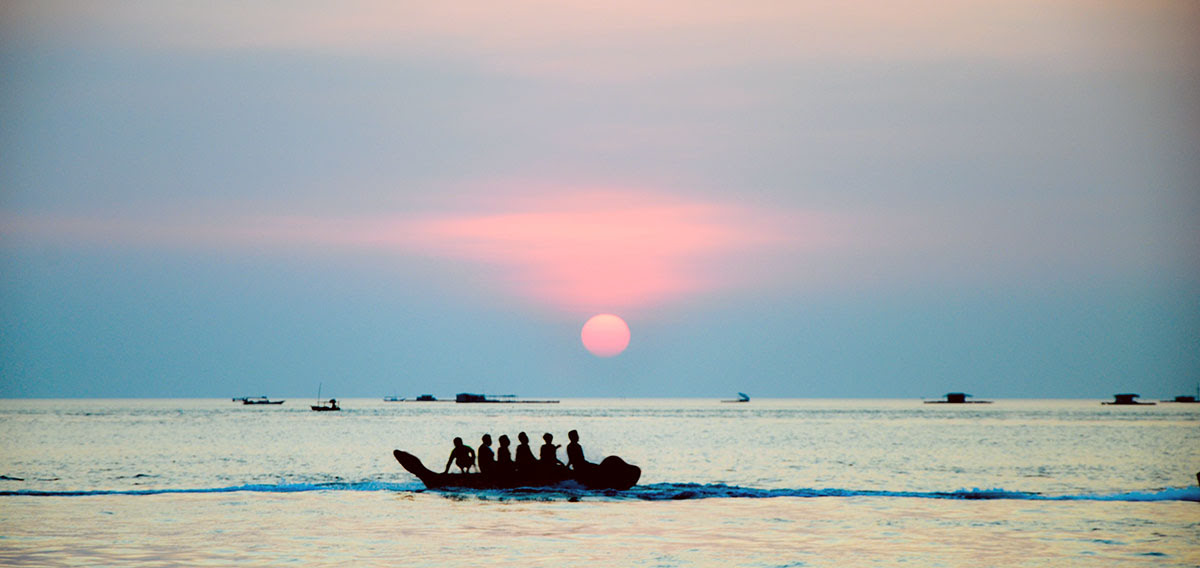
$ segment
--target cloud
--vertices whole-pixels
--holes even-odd
[[[408,58],[468,60],[505,73],[588,81],[642,78],[666,72],[733,67],[751,62],[794,62],[818,60],[897,61],[943,59],[1009,60],[1029,63],[1089,59],[1100,63],[1120,52],[1160,43],[1162,37],[1187,35],[1182,24],[1196,15],[1185,3],[1134,3],[1115,5],[1084,1],[1047,3],[1024,0],[1003,0],[965,3],[946,0],[923,0],[916,3],[863,5],[840,2],[757,2],[741,3],[665,1],[650,4],[625,0],[595,4],[522,0],[500,3],[442,3],[360,0],[333,5],[323,2],[180,3],[138,0],[97,4],[46,1],[15,5],[7,11],[12,23],[3,30],[18,41],[36,39],[154,49],[227,50],[283,50]]]

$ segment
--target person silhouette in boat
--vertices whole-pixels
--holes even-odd
[[[490,434],[484,434],[481,439],[482,443],[479,447],[476,453],[477,457],[477,464],[479,472],[486,474],[493,472],[495,460],[493,450],[491,449],[492,441]]]
[[[499,446],[496,452],[496,459],[495,467],[498,473],[507,473],[513,470],[513,463],[510,448],[510,438],[506,435],[502,435],[498,437]]]
[[[538,463],[529,445],[529,439],[525,432],[520,432],[518,435],[519,444],[516,449],[515,462],[517,470],[527,472],[535,471]]]
[[[560,446],[553,443],[553,436],[549,433],[544,433],[543,438],[545,443],[540,448],[540,462],[543,469],[548,471],[560,466],[565,466],[557,457],[557,450]]]
[[[567,434],[570,441],[566,449],[567,461],[567,467],[573,470],[578,471],[588,468],[595,465],[585,460],[581,445],[579,443],[579,436],[577,430],[572,430]]]
[[[455,437],[453,441],[455,446],[450,455],[443,473],[448,473],[452,463],[456,464],[460,469],[460,473],[466,473],[475,464],[475,452],[470,447],[465,445],[460,437]]]

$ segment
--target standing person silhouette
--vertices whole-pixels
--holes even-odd
[[[510,440],[507,435],[502,435],[498,438],[499,446],[496,453],[496,469],[501,473],[507,473],[513,471],[513,463],[511,453],[509,448],[510,444]]]
[[[566,453],[568,460],[567,467],[576,471],[587,468],[595,464],[587,462],[584,456],[582,448],[579,442],[579,436],[577,430],[572,430],[567,434],[570,442],[567,446]]]
[[[542,436],[545,442],[540,448],[540,460],[542,467],[546,470],[551,470],[557,466],[563,466],[562,462],[557,459],[557,451],[559,445],[553,444],[553,437],[551,433],[546,433]]]
[[[443,473],[448,473],[450,468],[451,463],[455,463],[460,469],[460,473],[465,473],[474,465],[475,459],[475,452],[468,446],[464,445],[461,437],[455,437],[453,441],[455,446],[450,455]]]
[[[477,450],[477,461],[479,473],[493,473],[495,460],[493,450],[491,449],[492,441],[490,434],[484,434],[481,439],[482,443]]]
[[[529,439],[525,432],[518,433],[519,446],[518,444],[515,457],[516,467],[519,471],[530,472],[536,470],[537,462],[529,445]]]

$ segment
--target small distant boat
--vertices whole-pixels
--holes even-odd
[[[384,401],[389,402],[438,402],[439,400],[431,394],[423,394],[411,399],[404,397],[399,397],[393,396],[384,398]]]
[[[323,403],[320,399],[321,388],[323,385],[319,384],[317,400],[317,404],[309,406],[312,411],[341,411],[336,399],[331,398],[327,402]]]
[[[1173,403],[1200,403],[1200,385],[1197,385],[1197,395],[1179,395],[1170,400],[1163,400],[1160,402]]]
[[[459,403],[558,403],[558,400],[525,400],[517,399],[515,395],[489,395],[470,393],[457,393],[455,401]]]
[[[1181,395],[1169,400],[1163,400],[1160,402],[1179,403],[1196,403],[1200,402],[1195,396],[1189,395]]]
[[[232,399],[235,401],[241,401],[243,405],[279,405],[284,403],[284,400],[271,400],[265,396],[259,397],[244,397]]]
[[[1134,399],[1140,398],[1140,394],[1126,393],[1116,394],[1115,393],[1113,401],[1105,402],[1100,403],[1103,405],[1156,405],[1152,402],[1141,402]]]
[[[742,403],[749,402],[751,398],[747,394],[742,392],[738,392],[738,398],[734,400],[723,400],[720,402],[729,403]]]
[[[974,395],[958,392],[952,392],[950,393],[946,393],[943,400],[929,400],[923,401],[927,404],[991,404],[993,401],[983,400],[966,400]]]

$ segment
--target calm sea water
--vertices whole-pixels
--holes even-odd
[[[926,405],[917,400],[761,400],[727,405],[715,400],[566,400],[554,405],[484,405],[346,400],[340,413],[311,413],[308,400],[290,400],[282,406],[245,406],[225,400],[5,400],[0,410],[0,565],[498,565],[785,566],[899,565],[936,566],[1200,566],[1200,405],[1101,406],[1098,401],[998,401],[990,405]],[[477,445],[481,434],[554,433],[563,444],[569,429],[578,429],[590,460],[614,453],[644,469],[639,487],[617,494],[564,491],[428,492],[391,457],[392,449],[406,449],[435,469],[443,466],[455,435]]]

